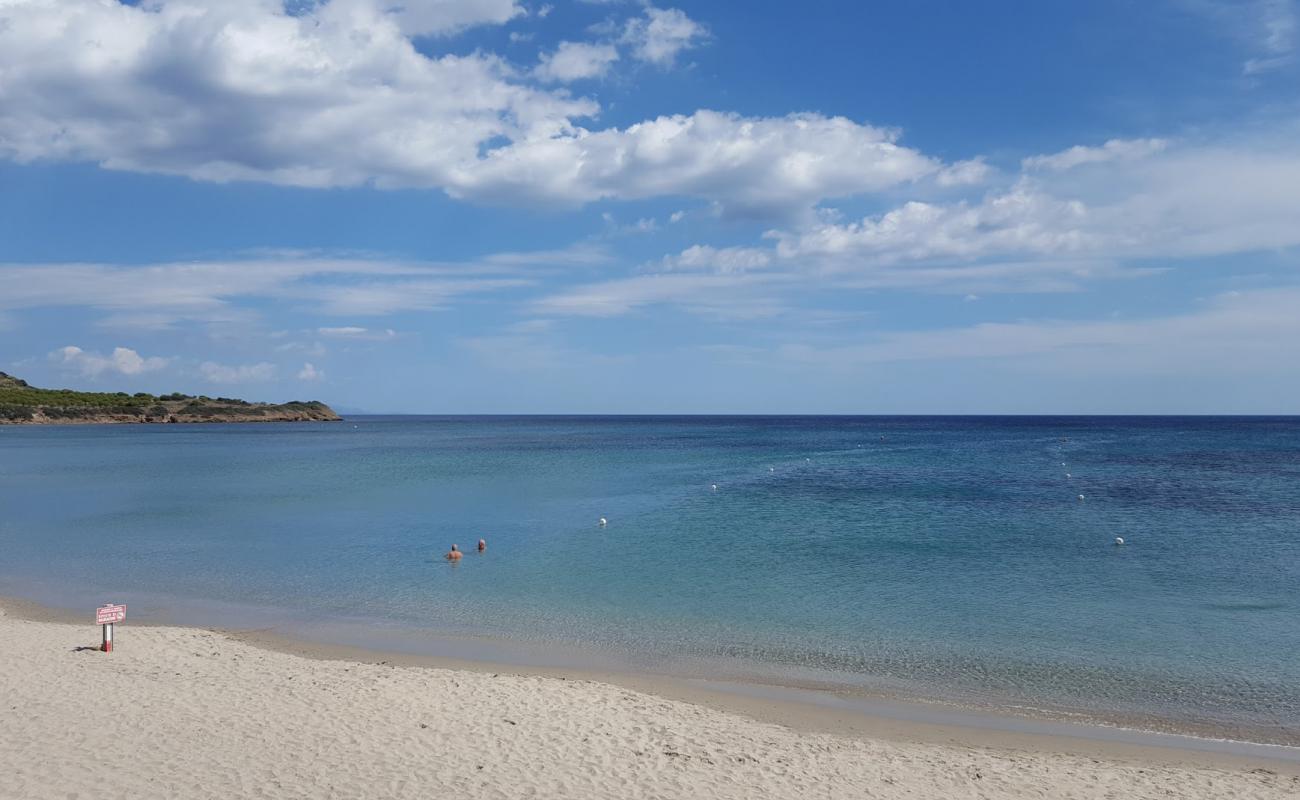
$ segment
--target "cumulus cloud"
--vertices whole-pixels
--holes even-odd
[[[976,158],[955,163],[942,169],[936,176],[936,183],[942,187],[957,187],[977,185],[985,182],[993,170],[980,158]]]
[[[440,186],[450,182],[452,169],[474,162],[482,142],[501,137],[512,140],[551,136],[571,129],[570,119],[596,113],[595,103],[535,89],[513,81],[511,67],[490,54],[424,56],[415,49],[408,35],[467,18],[461,12],[478,4],[419,2],[396,4],[335,0],[290,16],[279,4],[262,0],[227,0],[221,3],[169,0],[137,6],[94,0],[8,0],[0,8],[0,154],[22,161],[38,159],[96,161],[109,168],[184,175],[205,181],[255,180],[297,186]]]
[[[829,273],[877,274],[897,265],[895,277],[905,284],[909,276],[923,286],[942,273],[958,284],[963,270],[972,275],[1017,264],[1034,267],[1039,275],[1053,269],[1087,278],[1082,266],[1095,276],[1114,274],[1106,265],[1139,258],[1178,258],[1221,255],[1300,246],[1300,147],[1287,137],[1274,141],[1252,140],[1167,148],[1164,141],[1110,142],[1101,147],[1076,147],[1055,155],[1026,159],[1026,172],[1008,187],[988,192],[981,199],[940,202],[908,201],[888,211],[847,222],[819,220],[790,229],[768,231],[765,237],[775,242],[763,266]],[[717,256],[708,264],[709,249],[692,248],[663,262],[670,268],[711,266],[716,273],[732,272],[735,267]],[[1087,162],[1099,170],[1077,180],[1071,168]],[[740,248],[755,263],[761,262],[762,249]]]
[[[316,13],[323,17],[358,16],[365,18],[382,15],[392,19],[405,34],[412,36],[453,34],[467,28],[482,25],[500,25],[527,12],[516,0],[404,0],[397,2],[381,0],[323,0],[312,5],[327,6]]]
[[[554,52],[543,54],[538,65],[534,70],[534,75],[539,79],[546,82],[567,82],[600,77],[606,74],[611,66],[619,57],[617,50],[613,45],[562,41]]]
[[[70,345],[50,353],[50,358],[59,364],[77,370],[84,376],[94,378],[106,373],[116,373],[122,375],[137,375],[162,369],[167,366],[169,360],[161,357],[143,357],[135,350],[123,347],[117,347],[107,356]]]
[[[242,365],[225,365],[210,361],[205,361],[199,365],[199,372],[204,379],[212,383],[221,384],[230,384],[260,382],[269,381],[275,377],[276,369],[273,364],[265,362]]]
[[[766,231],[767,245],[717,247],[701,243],[643,265],[640,277],[575,286],[540,300],[535,310],[546,315],[612,316],[664,304],[714,315],[725,305],[716,299],[734,291],[735,303],[764,314],[791,304],[790,294],[829,290],[911,289],[974,296],[999,292],[1074,292],[1093,282],[1143,277],[1176,268],[1176,260],[1300,247],[1300,137],[1277,136],[1168,146],[1159,140],[1076,148],[1029,163],[1020,177],[975,199],[905,201],[891,209],[850,221],[828,212],[790,227]],[[1087,162],[1091,169],[1072,169]]]
[[[589,131],[519,143],[488,152],[485,158],[457,176],[451,194],[511,203],[559,200],[575,205],[602,199],[639,199],[670,195],[693,196],[716,202],[733,212],[767,215],[808,208],[822,199],[886,190],[934,174],[942,164],[898,143],[898,132],[813,113],[770,118],[748,118],[733,114],[702,110],[690,115],[665,116],[620,129]]]
[[[845,224],[821,224],[794,234],[776,233],[778,255],[787,259],[813,258],[823,261],[869,257],[873,263],[894,263],[904,260],[971,258],[993,254],[1012,255],[1077,252],[1086,245],[1088,234],[1082,228],[1088,212],[1080,201],[1058,199],[1023,185],[1007,193],[990,196],[980,203],[940,205],[912,201],[881,215]]]
[[[707,270],[724,274],[745,272],[766,267],[772,262],[772,255],[769,251],[757,248],[739,247],[716,248],[708,245],[694,245],[676,255],[666,256],[662,262],[662,267],[667,271],[690,271]]]
[[[536,86],[505,61],[489,53],[426,55],[414,47],[412,35],[453,31],[472,23],[499,23],[520,12],[511,2],[387,2],[344,0],[308,5],[293,15],[269,0],[161,0],[138,6],[95,0],[5,0],[0,10],[0,157],[18,160],[90,161],[111,169],[173,174],[206,181],[258,181],[302,187],[354,186],[439,188],[461,199],[498,203],[585,203],[601,198],[634,199],[660,195],[690,195],[731,206],[788,210],[830,198],[890,187],[939,170],[943,165],[897,143],[898,133],[847,120],[809,115],[755,119],[710,111],[660,118],[616,130],[583,127],[601,109],[594,100]],[[623,34],[633,56],[662,65],[702,38],[702,28],[678,10],[650,7]],[[612,44],[567,44],[545,58],[536,76],[558,81],[598,75],[617,55]]]
[[[672,66],[680,52],[698,45],[708,36],[707,29],[678,9],[662,9],[651,6],[645,9],[643,15],[627,20],[621,40],[631,47],[632,54],[636,59],[662,67]]]
[[[316,381],[323,380],[325,376],[324,372],[316,367],[310,362],[305,362],[297,374],[298,379],[304,381]]]

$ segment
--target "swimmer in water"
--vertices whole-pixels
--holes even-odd
[[[448,560],[454,562],[460,560],[463,554],[458,548],[458,544],[453,544],[450,550],[445,557]]]
[[[477,548],[478,552],[484,552],[486,548],[486,543],[485,539],[478,539]]]

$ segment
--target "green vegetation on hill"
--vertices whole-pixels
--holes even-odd
[[[318,401],[295,401],[283,404],[252,403],[238,399],[188,395],[178,392],[159,396],[143,393],[82,392],[63,389],[43,389],[30,386],[27,382],[0,371],[0,423],[101,421],[106,422],[161,422],[335,420],[340,418],[326,405]]]

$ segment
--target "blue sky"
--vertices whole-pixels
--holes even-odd
[[[1300,2],[1181,0],[1063,2],[671,3],[480,0],[210,0],[0,0],[0,368],[41,385],[128,391],[189,391],[263,399],[320,398],[344,408],[405,413],[1300,413]]]

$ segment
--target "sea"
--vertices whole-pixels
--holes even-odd
[[[103,602],[129,602],[131,618],[266,628],[318,639],[415,652],[611,666],[655,674],[751,681],[1276,743],[1300,744],[1300,417],[590,417],[356,416],[339,423],[0,427],[0,593],[86,611]],[[458,564],[442,557],[454,542],[466,553]]]

